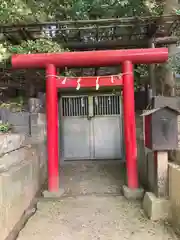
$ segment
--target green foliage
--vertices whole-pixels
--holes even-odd
[[[175,72],[179,74],[180,74],[180,47],[179,49],[179,53],[178,51],[173,55],[172,55],[169,57],[167,67],[172,69]],[[180,35],[179,27],[174,34],[178,36]],[[175,14],[180,15],[180,10],[178,9],[174,11],[177,13]]]
[[[57,12],[57,7],[51,15],[61,18],[65,16],[66,19],[87,19],[108,18],[121,17],[139,15],[144,15],[148,12],[146,4],[145,6],[145,1],[141,0],[120,0],[122,1],[114,0],[73,0],[69,1],[65,1],[65,4],[63,4],[63,9],[61,6],[61,10],[64,14],[59,17]]]
[[[172,69],[173,71],[179,74],[180,74],[180,52],[174,55],[169,58],[167,67],[173,68]]]
[[[147,0],[145,4],[147,7],[149,11],[150,15],[157,16],[161,16],[163,13],[165,2],[165,1],[149,0]]]
[[[33,40],[23,41],[18,45],[13,45],[8,42],[1,43],[0,46],[0,62],[1,66],[5,65],[7,60],[14,54],[23,54],[40,53],[61,52],[68,51],[68,49],[63,49],[60,44],[59,44],[56,42],[54,42],[49,39],[45,39],[41,38],[34,41]]]
[[[134,84],[135,91],[136,90],[139,88],[137,87],[141,85],[141,78],[147,76],[148,74],[148,65],[142,64],[141,65],[137,65],[134,70],[134,81],[135,79]]]
[[[0,0],[0,22],[3,23],[10,23],[22,21],[24,17],[22,15],[27,16],[31,13],[30,12],[27,7],[28,6],[21,1],[15,0],[14,1],[12,0],[4,1],[6,0]]]
[[[174,11],[177,13],[175,14],[180,15],[180,9],[178,9]]]
[[[8,123],[5,124],[1,123],[0,124],[0,132],[2,133],[6,133],[10,131],[11,129],[11,125]]]
[[[4,102],[0,104],[0,108],[5,108],[10,110],[14,112],[21,112],[23,110],[24,100],[20,95],[19,97],[12,99],[11,98],[8,102]]]
[[[9,47],[8,43],[4,42],[6,43],[0,43],[0,63],[2,63],[6,60],[10,58],[11,54],[8,49],[8,45]]]
[[[22,0],[0,0],[0,23],[6,23],[11,24],[37,22],[50,21],[55,20],[86,19],[107,18],[118,17],[135,16],[155,14],[162,14],[162,4],[157,1],[153,0],[89,0],[60,0],[62,1],[54,0],[41,0],[37,1],[33,0],[24,1]]]
[[[12,54],[23,54],[40,53],[46,53],[55,52],[53,53],[59,52],[68,51],[67,49],[63,49],[59,44],[48,39],[38,39],[34,41],[30,40],[26,41],[22,41],[20,45],[9,45],[8,47],[8,51]]]
[[[144,64],[140,64],[142,65],[137,65],[135,69],[135,74],[138,76],[147,76],[148,74],[148,65]]]

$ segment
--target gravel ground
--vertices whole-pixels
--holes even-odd
[[[98,162],[75,162],[68,164],[64,165],[61,169],[60,174],[60,185],[64,190],[66,196],[76,196],[83,195],[102,194],[100,195],[107,194],[121,194],[121,188],[125,181],[125,165],[119,161],[100,161]]]
[[[138,240],[142,239],[151,240],[173,240],[178,239],[169,226],[165,226],[163,222],[152,222],[145,217],[138,202],[128,202],[123,196],[108,196],[104,197],[90,196],[81,196],[76,198],[72,197],[68,197],[60,201],[47,201],[43,200],[39,202],[37,212],[29,221],[19,235],[18,240],[72,240],[76,239],[81,240],[123,240],[127,239],[132,240]]]
[[[48,201],[44,199],[40,199],[36,213],[28,222],[23,230],[19,234],[18,240],[103,240],[144,240],[175,240],[180,238],[176,237],[171,228],[167,225],[161,222],[152,222],[144,216],[140,203],[127,201],[121,194],[121,188],[125,181],[125,165],[118,161],[112,162],[107,162],[76,163],[68,164],[61,168],[60,179],[61,187],[65,190],[65,194],[64,198],[58,201]]]

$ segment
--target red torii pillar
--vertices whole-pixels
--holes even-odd
[[[75,52],[52,53],[42,54],[28,54],[14,55],[12,58],[12,68],[46,68],[46,95],[47,131],[48,166],[48,187],[50,192],[57,192],[59,189],[59,173],[58,142],[58,111],[57,88],[68,88],[77,86],[77,78],[67,80],[67,84],[63,85],[61,81],[56,78],[56,67],[86,67],[111,66],[121,64],[123,68],[122,77],[122,81],[118,81],[118,79],[113,83],[111,82],[110,77],[102,77],[98,83],[102,86],[112,86],[123,85],[124,124],[126,159],[128,186],[131,189],[138,189],[137,157],[136,134],[134,99],[134,87],[133,68],[133,64],[138,64],[161,63],[167,61],[168,57],[168,48],[156,48],[154,49],[144,49],[122,50],[95,51]],[[81,87],[96,87],[96,78],[91,77],[86,79],[82,77],[81,80]]]

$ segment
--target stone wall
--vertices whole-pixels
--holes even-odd
[[[27,135],[31,135],[31,130],[34,131],[31,128],[31,121],[33,121],[32,123],[33,125],[37,125],[36,124],[34,121],[37,117],[36,118],[37,113],[45,113],[45,95],[40,93],[39,94],[39,98],[30,98],[28,101],[28,106],[26,107],[26,111],[15,111],[17,110],[12,108],[2,107],[0,109],[0,121],[3,123],[9,123],[10,126],[11,124],[12,131],[15,133],[23,133]]]
[[[170,221],[177,232],[180,233],[180,193],[179,189],[180,175],[180,150],[178,150],[177,151],[173,151],[173,155],[171,159],[172,162],[169,163],[169,197],[171,205],[171,210]],[[179,142],[180,140],[180,115],[178,118],[178,130],[179,132],[178,137]],[[179,149],[180,149],[180,142],[179,144]]]
[[[11,133],[5,134],[0,135],[0,205],[0,239],[2,240],[6,239],[23,215],[25,211],[29,206],[42,186],[46,179],[47,173],[47,160],[46,147],[45,114],[35,114],[31,120],[32,124],[31,125],[33,130],[30,137],[24,134]]]
[[[180,175],[180,167],[178,164],[174,163],[169,163],[169,191],[170,207],[171,209],[169,219],[174,228],[176,232],[180,234],[180,193],[179,189]]]

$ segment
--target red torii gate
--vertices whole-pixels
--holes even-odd
[[[47,138],[48,160],[48,187],[50,192],[55,192],[59,190],[59,169],[58,146],[58,107],[57,88],[72,88],[77,87],[77,83],[79,79],[81,80],[81,87],[96,87],[98,78],[98,84],[102,86],[123,86],[123,100],[124,122],[125,143],[126,155],[126,162],[128,183],[128,187],[132,189],[138,188],[137,157],[136,132],[134,98],[134,87],[133,68],[133,64],[161,63],[167,61],[168,57],[168,48],[157,48],[153,49],[144,49],[122,50],[95,51],[73,52],[38,54],[17,54],[12,57],[12,68],[46,68],[46,103],[47,125]],[[63,83],[64,78],[57,78],[56,67],[86,67],[109,66],[118,65],[122,63],[122,78],[116,77],[112,80],[111,76],[82,78],[67,78],[65,85]]]

